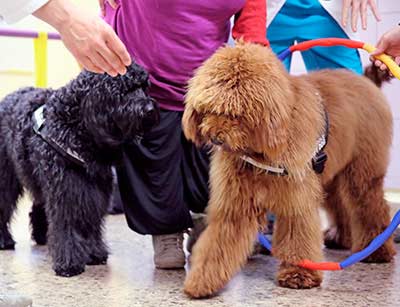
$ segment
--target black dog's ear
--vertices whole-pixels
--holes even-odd
[[[144,89],[148,88],[150,84],[149,80],[149,76],[146,70],[141,66],[135,63],[132,63],[131,65],[127,67],[127,72],[125,75],[117,77],[130,89],[136,88],[140,87]]]

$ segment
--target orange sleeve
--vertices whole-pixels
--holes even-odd
[[[267,17],[267,9],[266,0],[246,0],[245,6],[243,8],[235,17],[235,22],[234,26],[232,30],[232,35],[234,39],[242,39],[248,42],[258,43],[269,47],[269,43],[266,37]]]

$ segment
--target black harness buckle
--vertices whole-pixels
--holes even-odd
[[[312,160],[312,165],[313,169],[317,174],[321,174],[324,170],[325,166],[325,164],[328,158],[327,154],[323,151],[321,151],[314,156]]]

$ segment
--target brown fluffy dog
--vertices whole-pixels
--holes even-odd
[[[322,283],[322,273],[301,268],[293,264],[303,259],[322,261],[322,237],[318,208],[325,203],[335,225],[328,234],[331,242],[351,247],[353,252],[361,250],[389,224],[389,207],[384,199],[383,182],[386,173],[392,136],[392,119],[391,112],[381,91],[368,79],[343,70],[326,70],[302,76],[290,76],[277,58],[268,48],[250,44],[240,44],[235,47],[223,47],[199,69],[190,84],[183,121],[185,136],[198,144],[211,143],[216,144],[211,165],[210,176],[211,196],[208,211],[208,226],[193,249],[191,269],[185,281],[185,292],[193,297],[204,297],[215,293],[225,285],[246,261],[252,249],[257,232],[264,225],[266,210],[272,211],[276,216],[276,225],[273,241],[274,249],[273,253],[281,262],[277,278],[279,285],[291,288],[312,288]],[[329,156],[323,175],[318,175],[312,170],[311,159],[315,152],[318,138],[324,133],[325,125],[324,109],[328,112],[330,122],[329,141],[325,151]],[[265,164],[284,167],[288,172],[288,176],[276,176],[268,174],[242,160],[243,154]],[[371,262],[389,262],[395,253],[393,244],[391,240],[365,260]]]

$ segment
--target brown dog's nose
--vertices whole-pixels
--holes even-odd
[[[224,143],[222,139],[218,137],[215,137],[211,139],[211,141],[214,145],[219,146],[223,145],[223,143]]]

